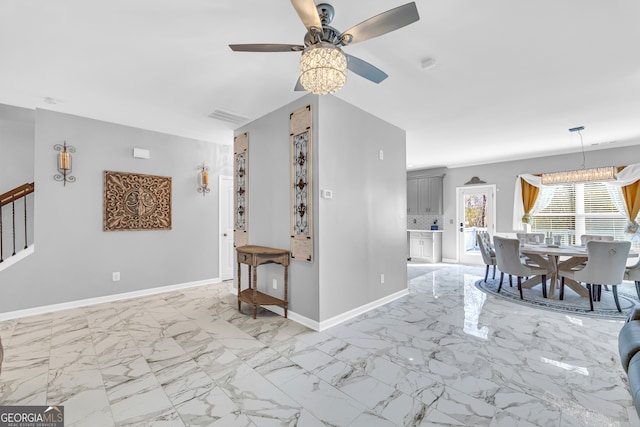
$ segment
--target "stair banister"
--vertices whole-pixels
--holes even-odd
[[[23,199],[24,205],[24,249],[27,249],[28,245],[27,225],[27,209],[26,196],[34,192],[35,186],[33,182],[31,183],[26,183],[0,195],[0,263],[4,262],[3,249],[3,232],[2,213],[1,208],[11,202],[12,208],[12,244],[13,251],[12,256],[16,255],[16,234],[15,211],[15,202],[21,198]]]

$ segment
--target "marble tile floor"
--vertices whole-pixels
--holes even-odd
[[[0,377],[0,405],[65,405],[66,426],[355,426],[640,426],[617,353],[617,334],[623,322],[577,317],[529,308],[487,296],[474,288],[474,281],[484,276],[484,267],[449,265],[409,281],[410,295],[320,333],[262,309],[254,321],[247,305],[240,314],[228,282],[1,322],[0,333],[5,349],[5,359]]]

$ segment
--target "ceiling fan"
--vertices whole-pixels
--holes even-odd
[[[396,30],[419,20],[419,16],[415,1],[389,10],[364,21],[343,32],[337,30],[329,25],[334,18],[334,8],[329,4],[321,3],[316,6],[313,0],[290,0],[307,30],[303,45],[283,44],[232,44],[228,46],[235,52],[302,52],[300,67],[300,76],[294,90],[305,90],[318,94],[332,93],[342,88],[346,80],[346,69],[375,83],[379,83],[388,77],[386,73],[369,63],[351,55],[343,53],[341,47],[364,41]]]

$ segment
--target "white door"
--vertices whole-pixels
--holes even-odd
[[[220,176],[219,189],[219,201],[220,235],[219,237],[220,247],[219,251],[220,255],[220,276],[221,280],[228,280],[233,278],[234,255],[233,238],[234,238],[233,231],[233,178],[229,176]]]
[[[488,231],[492,237],[495,233],[495,199],[496,189],[495,185],[473,185],[475,186],[457,187],[457,209],[458,261],[465,264],[484,264],[476,241],[476,235],[477,231]]]

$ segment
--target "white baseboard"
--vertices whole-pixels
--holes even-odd
[[[443,258],[443,262],[446,263],[452,263],[457,264],[458,262],[458,260],[456,259],[451,259]]]
[[[203,280],[136,291],[80,300],[8,312],[0,313],[0,321],[9,320],[70,309],[84,307],[104,303],[146,296],[222,282],[220,278],[212,278]],[[292,311],[288,310],[288,318],[315,331],[322,331],[344,322],[366,312],[391,302],[408,294],[408,288],[346,312],[324,321],[319,322]],[[284,317],[284,307],[268,305],[263,307]],[[232,285],[229,290],[232,294],[237,295],[237,289]]]
[[[322,331],[337,325],[353,318],[359,315],[386,304],[409,294],[408,289],[404,289],[395,293],[366,304],[326,320],[320,322],[317,330]]]
[[[2,313],[0,313],[0,321],[15,319],[25,317],[87,306],[133,298],[152,295],[171,291],[184,289],[201,286],[209,284],[222,282],[219,278],[212,278],[203,280],[147,289],[86,299],[67,302]]]
[[[372,302],[351,310],[327,320],[320,322],[313,320],[290,310],[287,313],[289,319],[309,328],[313,330],[321,332],[353,318],[359,315],[386,304],[404,296],[409,293],[408,289],[404,289],[400,291]],[[280,315],[284,317],[284,307],[273,305],[266,305],[261,307]],[[235,293],[237,296],[237,289]]]
[[[287,312],[288,319],[314,330],[319,332],[319,325],[317,321],[308,318],[304,316],[294,312],[289,309]],[[280,306],[272,305],[267,305],[262,307],[279,315],[284,316],[284,308]]]

